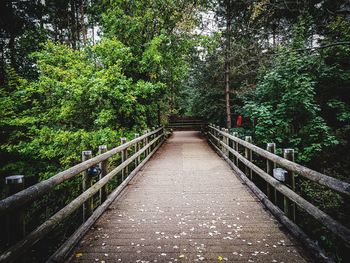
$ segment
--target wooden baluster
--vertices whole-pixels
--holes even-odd
[[[228,146],[232,149],[234,149],[234,142],[233,140],[228,138]],[[234,158],[234,156],[229,150],[228,154],[228,158],[231,160],[235,159]],[[228,132],[231,136],[233,134],[232,130],[230,131],[229,129]]]
[[[150,152],[155,148],[155,144],[156,143],[152,144],[150,148]],[[153,134],[151,137],[150,141],[152,141],[156,136],[156,134]],[[155,129],[155,127],[152,127],[152,131],[156,130]]]
[[[149,136],[147,136],[145,140],[145,145],[148,145],[149,141]],[[145,154],[146,152],[145,157],[148,156],[149,152],[149,148],[147,148],[145,152]],[[146,130],[146,135],[149,131],[150,130]]]
[[[94,199],[90,198],[83,204],[83,222],[84,222],[89,218],[92,213],[93,209],[93,200]],[[92,175],[88,173],[88,170],[85,170],[82,175],[82,192],[86,191],[87,189],[91,187],[92,181]],[[92,151],[90,150],[86,150],[88,151],[82,151],[82,162],[92,158]]]
[[[215,135],[218,140],[219,138],[219,142],[221,140],[221,136],[219,132],[220,129],[221,131],[221,129],[219,125],[217,127],[218,130],[216,131],[216,135]],[[216,140],[215,139],[216,144],[219,149],[221,149],[221,147],[220,143]]]
[[[167,137],[165,136],[167,136],[165,127],[163,125],[162,127],[162,141],[164,141]]]
[[[143,139],[143,147],[147,145],[147,137]],[[144,152],[144,158],[146,158],[147,154],[147,148]],[[146,135],[147,134],[147,130],[145,130],[143,134]]]
[[[127,148],[123,150],[122,149],[121,155],[121,159],[122,163],[127,160],[128,156],[128,150]],[[128,166],[122,169],[122,183],[124,180],[126,176],[127,178],[128,172]],[[127,139],[125,138],[121,138],[121,145],[125,144],[127,141]]]
[[[99,164],[99,167],[101,171],[99,177],[100,181],[107,173],[107,169],[108,161],[107,159],[103,161]],[[106,200],[108,193],[107,184],[101,188],[99,192],[100,204],[101,204]],[[99,154],[103,154],[103,153],[107,152],[107,146],[105,145],[100,145],[99,148]]]
[[[219,144],[219,146],[223,154],[225,155],[225,149],[223,145]],[[220,141],[224,143],[224,139],[225,137],[220,133],[219,132],[220,140]],[[219,129],[223,132],[226,130],[223,128]]]
[[[215,127],[217,128],[215,136],[219,139],[220,139],[220,132],[219,134],[220,126],[218,125]],[[217,141],[216,142],[218,147],[220,147],[220,143],[219,145]]]
[[[226,155],[226,151],[225,147],[221,144],[219,144],[219,146],[223,154]],[[224,143],[225,143],[225,136],[223,134],[219,133],[220,137],[220,141]],[[224,132],[225,132],[225,128],[221,128],[221,131]]]
[[[246,147],[245,148],[245,158],[251,162],[252,162],[252,150],[251,150]],[[245,166],[245,172],[246,176],[249,176],[250,180],[253,180],[253,176],[252,171],[249,167]],[[245,136],[245,141],[249,143],[252,143],[252,137],[250,136]]]
[[[138,142],[134,144],[134,150],[136,154],[140,149],[140,142]],[[137,166],[140,162],[140,156],[138,156],[135,160],[135,167],[137,167]],[[138,138],[140,136],[139,133],[135,133],[135,138]]]
[[[270,201],[271,199],[272,201],[272,196],[271,189],[273,189],[274,193],[274,199],[273,201],[276,205],[277,199],[277,194],[275,189],[268,183],[267,184],[267,195]],[[273,162],[267,159],[266,162],[266,168],[267,173],[273,176],[273,169],[276,168],[276,163]],[[272,153],[275,154],[276,150],[276,144],[274,143],[268,143],[267,146],[266,150]]]
[[[225,143],[228,147],[229,145],[229,139],[226,135],[225,137]],[[228,149],[225,149],[226,153],[226,155],[229,159],[229,153],[230,153]],[[227,129],[224,130],[226,131],[224,132],[229,133],[229,130]]]
[[[239,148],[238,149],[239,145],[237,142],[233,141],[233,148],[238,154]],[[234,162],[237,167],[238,167],[238,161],[239,161],[238,157],[235,156],[234,160],[235,160]],[[235,137],[238,137],[238,132],[234,132],[231,134]]]
[[[295,222],[295,203],[289,200],[285,197],[284,198],[284,203],[285,211],[287,215],[291,220]],[[286,185],[289,186],[295,193],[295,174],[291,172],[288,172],[287,175]],[[294,149],[284,149],[283,153],[283,157],[288,160],[294,162]]]
[[[6,213],[6,228],[7,244],[12,245],[19,240],[25,236],[25,220],[24,208],[21,207],[10,211]],[[5,182],[8,190],[7,195],[10,196],[24,189],[24,175],[13,175],[5,178]]]

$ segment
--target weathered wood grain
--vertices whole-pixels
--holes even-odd
[[[343,240],[345,243],[350,244],[350,230],[335,220],[312,204],[300,196],[292,190],[279,181],[272,177],[260,168],[252,163],[237,152],[230,148],[222,142],[211,133],[209,133],[217,142],[228,150],[233,154],[243,163],[251,169],[267,182],[273,186],[277,190],[307,212],[307,213],[313,217],[326,227],[332,232]]]
[[[0,255],[0,262],[12,262],[18,258],[24,253],[32,246],[35,244],[54,229],[65,219],[75,211],[85,202],[95,194],[115,176],[137,158],[141,154],[144,152],[162,136],[162,134],[156,138],[151,141],[146,145],[138,152],[133,155],[118,166],[100,180],[93,185],[63,208],[52,216],[42,224],[20,241],[11,247],[6,251]]]
[[[119,197],[128,185],[129,183],[146,163],[149,160],[162,144],[162,142],[159,144],[157,144],[156,148],[141,162],[138,165],[122,183],[110,194],[106,200],[102,205],[98,207],[92,215],[84,224],[80,226],[78,230],[63,244],[61,246],[47,261],[47,263],[54,262],[58,262],[56,263],[63,262],[69,255],[69,254],[74,247],[84,236],[92,226],[111,204],[113,202]]]
[[[286,233],[283,228],[234,174],[226,162],[218,157],[198,132],[175,132],[134,179],[119,200],[111,205],[82,240],[72,255],[72,262],[182,262],[218,262],[222,257],[222,262],[310,262],[306,252],[301,248],[298,242]]]
[[[211,125],[210,128],[215,130],[216,132],[233,140],[243,146],[250,149],[261,156],[266,158],[274,162],[292,172],[298,173],[300,175],[310,180],[325,186],[338,192],[343,194],[350,195],[350,184],[346,182],[337,179],[318,172],[278,156],[258,147],[239,138],[231,135],[225,132],[219,131],[221,130]]]
[[[140,137],[129,142],[125,144],[112,149],[103,154],[100,155],[86,161],[78,164],[47,179],[20,192],[6,198],[0,201],[0,214],[6,213],[10,209],[14,209],[20,207],[37,199],[42,196],[46,193],[50,191],[54,187],[63,182],[82,172],[90,167],[99,163],[107,159],[113,155],[120,152],[125,149],[142,140],[149,137],[149,136],[158,132],[164,128],[160,128],[156,130],[143,135]]]

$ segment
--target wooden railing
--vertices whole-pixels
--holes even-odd
[[[140,136],[136,134],[134,139],[128,142],[124,138],[121,145],[108,151],[105,146],[100,146],[100,154],[93,158],[90,151],[83,151],[83,162],[55,175],[48,179],[19,192],[0,201],[0,215],[3,216],[10,212],[20,208],[42,197],[47,194],[58,185],[82,173],[83,175],[83,192],[67,205],[57,212],[34,230],[18,242],[12,246],[0,256],[0,262],[12,262],[17,259],[35,244],[46,236],[58,226],[65,219],[82,206],[84,207],[83,212],[84,222],[76,231],[50,258],[47,262],[62,262],[70,252],[72,248],[83,236],[86,232],[123,190],[128,183],[162,144],[165,139],[165,131],[163,126],[152,131],[146,131],[144,135]],[[107,196],[106,189],[107,184],[112,178],[121,173],[121,184]],[[107,172],[107,160],[119,152],[122,160],[119,165],[109,172]],[[100,171],[99,180],[93,184],[92,175],[86,170],[97,165]],[[101,206],[95,208],[93,206],[92,198],[99,193]],[[135,168],[129,173],[128,169],[131,163]],[[132,155],[128,157],[128,149],[132,148]]]
[[[328,258],[323,253],[316,243],[311,240],[295,223],[295,207],[296,205],[305,211],[343,241],[347,247],[350,245],[350,230],[339,222],[335,220],[311,203],[306,200],[295,192],[295,175],[299,175],[309,180],[336,191],[346,196],[350,196],[350,184],[307,168],[294,162],[294,154],[292,149],[284,149],[284,158],[275,154],[276,147],[274,143],[267,144],[267,151],[252,144],[252,137],[246,135],[245,140],[240,139],[235,131],[231,134],[226,129],[210,124],[208,127],[208,137],[209,141],[213,146],[223,157],[241,178],[253,191],[262,203],[299,239],[321,260],[328,262]],[[286,169],[287,174],[285,182],[277,180],[273,175],[275,166],[281,167]],[[266,172],[253,162],[253,152],[258,156],[266,159]],[[266,182],[266,194],[253,183],[253,176],[258,176]],[[277,200],[276,195],[277,191],[283,195],[283,210],[279,209],[276,204]],[[243,166],[244,173],[238,168]],[[271,195],[274,190],[275,196]],[[243,156],[240,152],[245,152]]]
[[[206,127],[207,123],[200,119],[188,119],[182,118],[184,119],[179,118],[177,119],[170,119],[167,126],[168,129],[179,130],[202,130]]]

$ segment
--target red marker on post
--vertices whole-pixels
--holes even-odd
[[[241,115],[238,115],[237,118],[236,125],[237,127],[241,127],[242,126],[242,122],[243,120]]]

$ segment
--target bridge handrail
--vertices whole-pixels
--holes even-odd
[[[259,155],[293,172],[297,173],[302,176],[321,185],[325,186],[336,191],[350,196],[350,184],[335,178],[321,173],[313,170],[291,161],[269,152],[255,145],[245,141],[241,139],[226,132],[224,132],[212,126],[209,126],[217,131],[224,136],[232,140],[253,151]]]
[[[132,140],[95,157],[80,163],[49,178],[21,191],[2,200],[0,200],[0,214],[1,214],[9,210],[12,210],[18,207],[22,206],[39,198],[59,184],[77,175],[86,170],[90,167],[99,163],[106,160],[115,154],[119,153],[138,142],[160,131],[163,127],[157,129]]]
[[[14,195],[2,200],[1,199],[3,212],[19,206],[17,202],[21,202],[20,206],[43,195],[55,186],[64,181],[86,170],[90,167],[106,160],[115,154],[121,152],[131,146],[153,135],[156,136],[144,146],[99,180],[93,185],[87,189],[67,205],[57,212],[34,230],[21,240],[8,249],[2,254],[0,256],[0,262],[14,262],[18,257],[24,253],[31,247],[49,233],[60,223],[75,211],[89,199],[95,195],[103,187],[116,175],[139,157],[150,148],[149,154],[145,158],[146,161],[160,146],[164,140],[164,127],[160,127],[137,138],[131,141],[114,148],[113,149],[72,167],[60,173],[56,174],[54,181],[49,179],[20,192],[13,198]],[[142,161],[134,170],[134,171],[144,164]],[[127,183],[123,183],[119,186],[124,188]],[[128,182],[131,178],[126,178],[124,182]],[[118,189],[118,193],[120,193],[122,189]],[[23,198],[27,198],[31,200],[23,200]],[[35,196],[31,196],[34,192]],[[154,147],[151,146],[156,143]],[[44,183],[48,181],[51,183]]]
[[[350,244],[350,230],[335,220],[315,206],[300,196],[291,189],[267,173],[247,159],[240,154],[239,152],[232,148],[211,132],[209,130],[209,135],[214,139],[224,148],[235,156],[245,165],[251,169],[263,179],[281,193],[297,204],[300,207],[313,217],[348,244]],[[328,187],[343,193],[350,194],[347,190],[349,186],[347,183],[335,179],[338,181],[336,185],[333,184],[335,180],[330,180],[331,177],[322,174],[273,154],[270,153],[252,144],[242,140],[234,136],[211,125],[208,125],[209,129],[213,129],[216,133],[221,135],[234,141],[264,157],[286,168],[293,172],[303,175],[307,178],[315,182],[320,182],[320,180],[313,180],[315,176],[317,178],[326,176],[326,180],[322,180],[323,185],[328,186],[329,183],[332,187]],[[222,150],[212,143],[221,154],[225,156]],[[309,176],[311,172],[313,176]],[[323,183],[327,181],[327,184]],[[304,174],[299,173],[300,171]],[[338,187],[340,185],[343,187]]]

